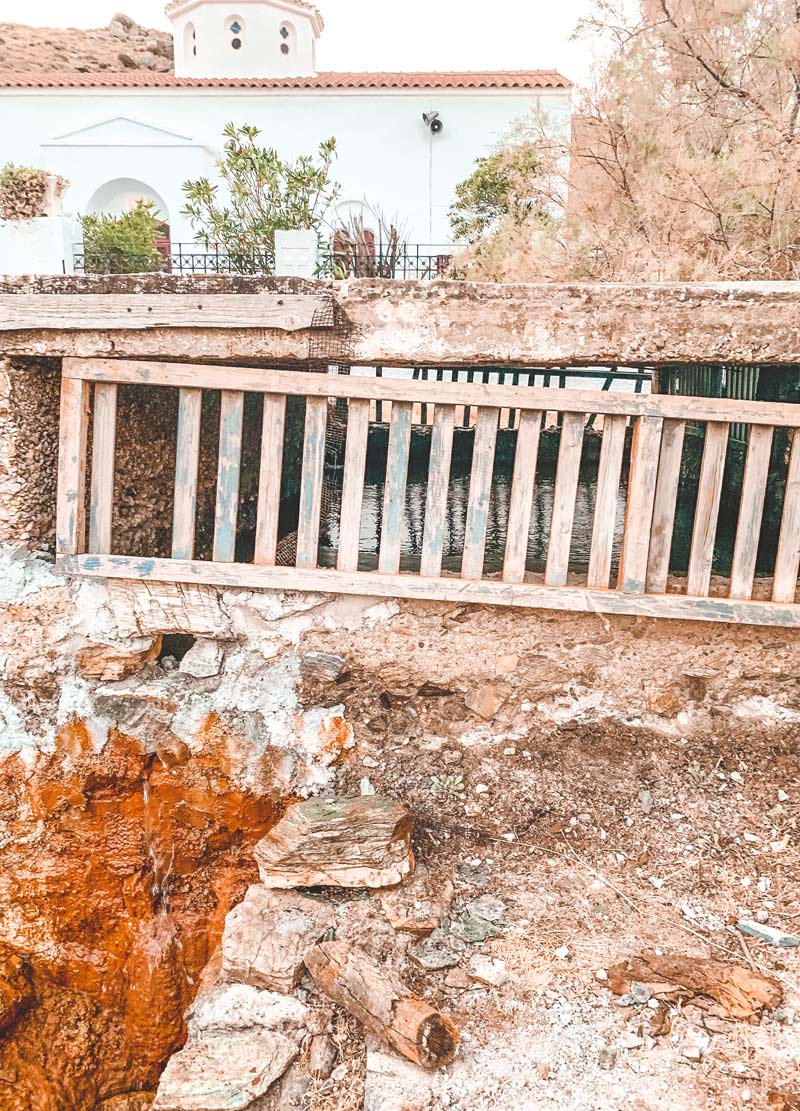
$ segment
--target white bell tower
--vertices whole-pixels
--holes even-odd
[[[306,0],[172,0],[166,11],[173,24],[175,75],[181,77],[212,78],[265,78],[312,75],[316,73],[315,55],[316,43],[324,27],[320,12]]]

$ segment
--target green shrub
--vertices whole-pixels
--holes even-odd
[[[9,161],[0,171],[0,218],[7,220],[23,220],[46,216],[48,184],[52,178],[56,198],[63,194],[69,184],[66,179],[38,168],[27,166],[17,166]]]
[[[292,161],[284,161],[274,148],[260,147],[257,142],[260,132],[254,125],[226,125],[224,154],[216,164],[223,185],[222,196],[218,185],[206,179],[186,182],[183,187],[188,202],[181,213],[190,220],[195,233],[207,247],[221,247],[226,251],[232,270],[241,273],[271,272],[274,266],[275,230],[321,230],[326,212],[338,194],[340,187],[329,178],[337,147],[334,138],[321,142],[316,156],[302,156]]]
[[[87,273],[137,273],[158,271],[163,267],[164,258],[155,246],[163,223],[159,216],[154,202],[140,200],[132,210],[120,216],[105,214],[91,214],[81,218],[84,250],[84,268]]]

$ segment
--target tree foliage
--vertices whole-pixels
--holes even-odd
[[[183,187],[187,200],[183,213],[190,220],[195,233],[208,248],[215,246],[225,249],[234,270],[244,273],[273,269],[274,263],[274,240],[276,230],[320,230],[327,211],[339,193],[339,186],[331,180],[331,171],[336,152],[335,138],[321,142],[316,156],[301,156],[292,161],[283,160],[274,148],[259,146],[258,140],[261,133],[256,126],[229,123],[225,129],[224,155],[216,162],[221,183],[213,183],[206,179],[186,182]]]
[[[450,210],[449,217],[452,231],[457,241],[465,241],[474,245],[498,229],[504,220],[519,225],[541,214],[537,206],[537,178],[541,171],[541,162],[534,143],[524,142],[499,149],[487,156],[477,159],[472,174],[455,188],[456,199]]]
[[[600,36],[607,53],[583,95],[575,117],[571,143],[554,143],[534,121],[527,121],[521,133],[537,146],[543,167],[538,183],[546,195],[565,188],[565,176],[558,168],[569,154],[569,205],[547,236],[505,226],[491,255],[481,259],[482,274],[493,277],[624,279],[654,280],[800,278],[800,4],[793,0],[637,0],[595,0],[592,15],[584,22],[580,33]]]
[[[119,216],[104,214],[92,214],[81,217],[83,235],[84,267],[88,273],[133,273],[154,272],[161,269],[164,261],[162,254],[156,249],[156,242],[164,224],[153,201],[139,200],[133,209]]]

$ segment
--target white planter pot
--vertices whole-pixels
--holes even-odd
[[[294,276],[306,278],[315,278],[318,261],[318,240],[316,230],[292,230],[290,231],[275,231],[275,276]]]
[[[55,275],[73,272],[72,242],[73,218],[62,216],[48,216],[26,220],[0,221],[0,273],[7,275],[25,275],[38,274]]]

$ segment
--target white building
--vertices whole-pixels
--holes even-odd
[[[65,209],[76,214],[123,211],[139,198],[154,198],[169,226],[172,244],[194,240],[192,228],[181,214],[183,182],[203,176],[212,178],[226,123],[258,125],[264,143],[276,147],[284,158],[314,151],[320,141],[334,135],[339,151],[333,174],[342,187],[338,208],[342,215],[369,202],[404,224],[408,241],[430,246],[451,242],[447,215],[456,184],[469,174],[476,158],[487,152],[536,105],[552,116],[555,127],[569,123],[570,83],[555,71],[462,73],[320,73],[315,66],[316,44],[324,28],[319,11],[305,0],[172,0],[167,9],[174,27],[175,75],[136,70],[119,72],[0,74],[0,161],[41,166],[70,180]],[[422,117],[437,112],[442,129],[434,132]]]

